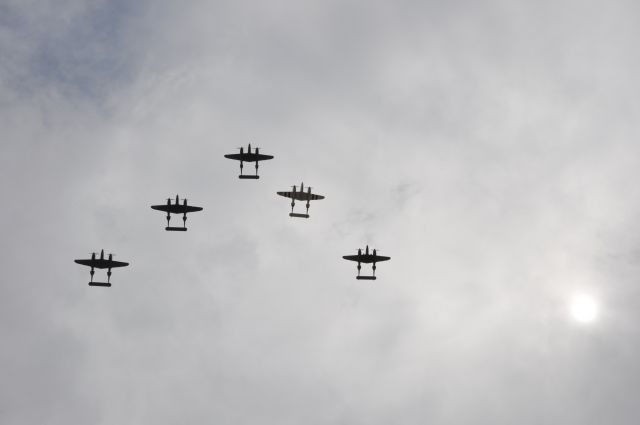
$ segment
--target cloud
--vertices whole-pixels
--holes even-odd
[[[4,141],[0,146],[0,179],[5,202],[0,216],[6,226],[0,263],[0,335],[3,341],[0,418],[14,424],[57,423],[352,423],[635,423],[634,385],[637,309],[634,223],[640,203],[627,186],[637,178],[637,100],[634,5],[626,2],[448,3],[277,2],[250,5],[228,2],[144,3],[12,2],[0,7],[0,121]],[[112,289],[88,288],[87,271],[71,261],[103,248],[132,266],[114,271]],[[177,235],[164,232],[164,217],[148,207],[176,194],[205,209],[189,217],[187,233]],[[276,157],[262,165],[260,181],[238,181],[237,166],[222,155],[250,142]],[[569,321],[565,305],[574,291],[587,289],[599,297],[603,318],[588,330]],[[340,258],[369,243],[393,258],[379,267],[374,285],[355,281],[355,267]],[[274,194],[302,181],[327,199],[312,203],[310,220],[289,219],[289,203]]]

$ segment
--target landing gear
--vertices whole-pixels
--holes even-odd
[[[296,201],[292,200],[291,205],[291,214],[293,214],[293,211],[295,206],[295,202]]]
[[[111,268],[108,268],[107,277],[108,277],[107,282],[109,285],[110,283],[110,276],[112,275]]]
[[[361,264],[359,261],[357,267],[358,273],[358,277],[360,277],[361,268]]]
[[[186,230],[186,225],[187,215],[185,212],[183,215],[183,226]]]
[[[93,283],[93,278],[95,273],[94,268],[95,267],[91,267],[90,274],[90,284]]]
[[[170,225],[170,220],[171,216],[170,213],[167,213],[166,220],[167,218],[167,227],[171,226]]]

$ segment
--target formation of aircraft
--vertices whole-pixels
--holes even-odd
[[[357,267],[358,273],[356,279],[361,280],[376,280],[375,271],[376,273],[376,263],[390,260],[390,257],[377,255],[376,248],[370,255],[369,250],[368,244],[365,249],[364,255],[359,247],[357,255],[349,255],[343,256],[343,259],[356,262],[358,263]],[[368,276],[364,276],[360,275],[361,267],[361,263],[367,264],[372,263],[372,275]]]
[[[101,250],[100,258],[96,258],[96,253],[92,253],[91,258],[74,260],[78,264],[91,267],[89,286],[110,287],[111,268],[128,267],[129,263],[112,260],[113,254],[108,254],[108,259],[104,259],[104,250]],[[167,225],[165,231],[186,231],[187,213],[202,211],[202,207],[188,205],[185,198],[181,204],[178,194],[173,205],[169,197],[166,204],[152,205],[152,209],[166,212]],[[275,192],[280,196],[291,199],[291,210],[290,217],[303,218],[309,218],[310,201],[315,200],[321,200],[326,197],[311,192],[312,187],[307,187],[306,192],[302,182],[298,191],[296,184],[292,186],[292,191]],[[240,161],[240,179],[259,179],[258,173],[259,161],[274,159],[272,155],[260,154],[258,147],[253,152],[250,143],[246,152],[240,147],[240,153],[223,155],[227,158]],[[389,260],[391,257],[379,256],[374,248],[371,255],[367,244],[364,254],[359,248],[357,255],[351,255],[343,256],[344,259],[357,262],[358,275],[355,279],[364,280],[375,280],[376,263]],[[93,282],[95,269],[107,269],[107,282]],[[255,175],[243,175],[243,162],[255,162]],[[182,214],[183,227],[170,226],[171,214]],[[361,263],[372,264],[373,273],[369,276],[360,276]],[[306,202],[306,213],[294,213],[295,200]]]
[[[162,211],[167,213],[166,220],[167,218],[167,225],[165,228],[166,231],[185,231],[188,229],[186,227],[187,213],[200,211],[204,209],[201,207],[187,205],[187,199],[184,199],[182,204],[180,204],[178,195],[176,195],[175,204],[171,204],[171,198],[167,198],[167,204],[155,205],[151,206],[152,209]],[[183,227],[174,227],[170,226],[171,213],[176,214],[183,214]]]
[[[91,267],[90,274],[91,278],[90,279],[89,286],[111,287],[110,278],[112,274],[111,269],[114,268],[129,266],[129,263],[112,260],[114,254],[109,254],[107,259],[104,258],[104,250],[101,249],[100,258],[96,258],[96,252],[92,253],[91,259],[75,259],[75,263],[90,267]],[[95,274],[94,268],[101,269],[108,269],[107,274],[107,282],[93,282],[94,272]]]

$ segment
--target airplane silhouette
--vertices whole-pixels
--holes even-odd
[[[259,165],[259,161],[263,161],[273,159],[274,157],[270,155],[259,154],[259,148],[256,147],[254,152],[251,151],[251,143],[248,146],[248,152],[245,153],[242,147],[240,147],[240,154],[229,154],[223,155],[227,158],[235,160],[240,161],[240,172],[239,179],[259,179],[258,172]],[[243,162],[255,162],[255,175],[243,175]]]
[[[291,206],[291,212],[289,215],[290,217],[309,218],[308,212],[310,207],[310,200],[321,200],[325,198],[324,196],[311,193],[311,187],[308,187],[307,192],[304,192],[304,183],[301,183],[299,191],[296,191],[296,185],[292,185],[293,191],[281,192],[277,192],[278,195],[288,198],[292,199]],[[306,214],[298,213],[293,212],[295,204],[295,200],[306,201]]]
[[[377,255],[376,249],[374,249],[372,254],[369,253],[369,248],[367,244],[364,255],[359,247],[357,255],[350,255],[344,256],[342,258],[350,261],[354,261],[358,263],[357,270],[358,268],[358,274],[356,279],[361,280],[376,280],[375,272],[376,270],[376,263],[379,262],[390,260],[390,257],[382,256]],[[361,263],[373,263],[372,269],[374,273],[370,276],[361,276],[360,273],[361,267]]]
[[[89,284],[91,286],[111,287],[110,278],[112,273],[110,269],[115,268],[129,266],[129,263],[125,262],[116,261],[112,259],[113,254],[109,254],[107,259],[104,258],[104,250],[101,249],[100,258],[96,258],[96,252],[92,253],[91,259],[78,259],[74,260],[75,263],[91,267],[90,274],[91,278]],[[93,268],[104,269],[108,269],[107,274],[107,282],[94,282],[93,277],[95,272]]]
[[[179,197],[180,196],[176,195],[175,204],[171,204],[171,198],[167,198],[167,203],[160,205],[155,205],[151,206],[152,209],[167,212],[167,227],[165,227],[165,230],[170,231],[185,231],[188,229],[186,227],[187,213],[199,211],[204,209],[201,207],[191,206],[187,205],[187,199],[184,199],[182,204],[179,203]],[[183,227],[171,227],[170,225],[171,213],[176,214],[183,214]]]

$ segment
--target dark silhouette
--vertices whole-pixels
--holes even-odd
[[[92,253],[91,259],[84,259],[74,260],[75,263],[91,267],[90,274],[91,278],[89,284],[91,286],[111,287],[110,280],[112,268],[124,267],[130,264],[126,262],[114,261],[112,258],[114,254],[109,254],[108,259],[104,259],[104,250],[101,249],[100,258],[96,259],[96,252]],[[108,269],[107,274],[107,282],[93,282],[94,268],[103,269]]]
[[[290,217],[309,218],[308,212],[310,207],[310,200],[321,200],[325,198],[324,196],[311,193],[311,187],[308,187],[307,192],[304,192],[304,185],[305,184],[301,183],[300,190],[296,192],[296,187],[297,186],[293,185],[293,192],[277,192],[278,195],[288,198],[292,199],[291,206],[291,212],[289,215]],[[296,213],[293,212],[295,204],[295,200],[306,201],[306,214]]]
[[[258,172],[259,165],[259,161],[263,161],[273,159],[274,157],[270,155],[259,154],[259,148],[255,148],[255,152],[251,152],[251,144],[248,144],[248,153],[245,153],[242,147],[238,148],[241,152],[238,154],[229,154],[223,155],[227,158],[240,161],[240,172],[239,179],[259,179]],[[255,162],[255,175],[243,175],[243,162]]]
[[[171,204],[171,198],[167,198],[167,203],[162,205],[155,205],[150,207],[153,209],[163,211],[167,213],[167,227],[165,227],[165,230],[170,231],[187,231],[186,225],[187,215],[186,213],[200,211],[204,209],[201,207],[191,206],[187,205],[187,199],[184,199],[182,204],[179,203],[179,197],[180,196],[176,195],[175,204]],[[171,213],[178,214],[183,214],[183,227],[171,227],[170,225]]]
[[[362,254],[362,250],[358,249],[358,255],[351,255],[343,256],[343,260],[344,259],[351,261],[355,261],[359,264],[357,265],[358,273],[356,279],[361,280],[376,280],[375,272],[376,270],[376,263],[379,262],[390,260],[390,257],[382,256],[378,256],[375,249],[373,249],[373,253],[369,255],[369,248],[367,244],[364,255]],[[361,276],[360,273],[361,267],[361,263],[373,263],[372,269],[374,273],[370,276]]]

